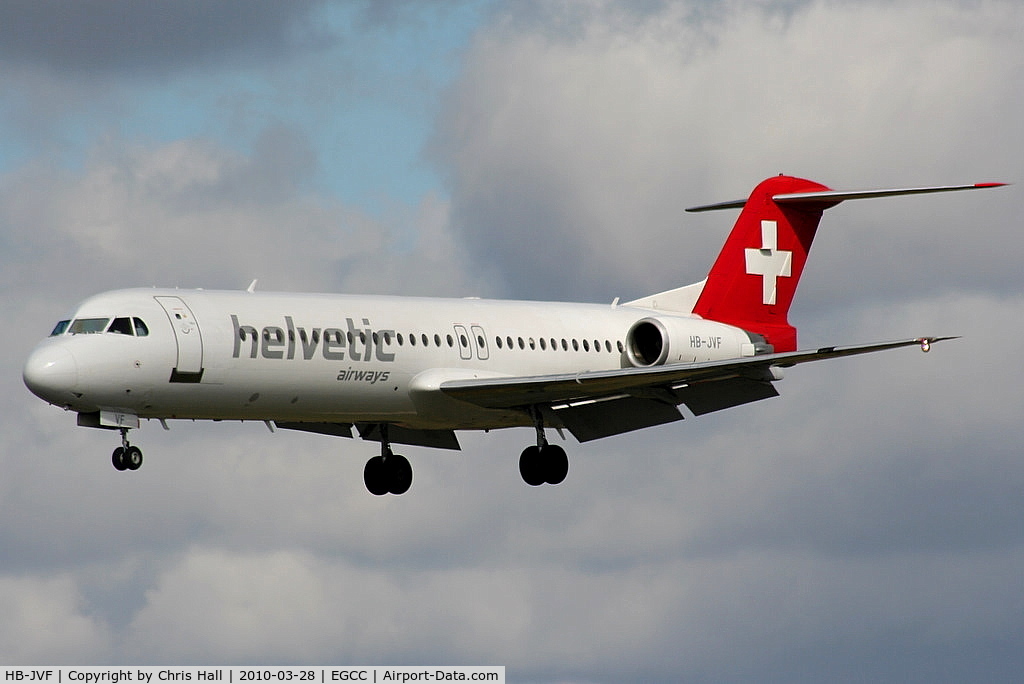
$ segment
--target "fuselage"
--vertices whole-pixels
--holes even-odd
[[[382,453],[368,460],[362,477],[373,495],[405,493],[412,483],[412,465],[391,443],[458,449],[457,430],[533,426],[537,440],[520,453],[519,473],[529,486],[562,483],[570,467],[564,448],[547,440],[546,428],[567,431],[583,442],[682,420],[681,405],[697,416],[778,396],[773,384],[792,365],[916,345],[927,351],[940,337],[798,351],[796,330],[787,317],[822,212],[844,200],[996,187],[989,184],[836,192],[816,182],[779,175],[762,181],[745,200],[708,205],[694,210],[743,208],[705,280],[619,305],[262,292],[154,289],[116,290],[87,299],[33,350],[22,371],[26,387],[45,401],[76,413],[79,426],[119,430],[122,442],[110,456],[116,470],[136,470],[142,465],[142,451],[127,438],[143,419],[262,420],[270,426],[379,441]]]
[[[439,382],[454,379],[516,377],[615,369],[638,365],[636,342],[628,337],[636,322],[656,317],[674,340],[658,363],[686,363],[753,355],[751,339],[742,329],[692,316],[630,306],[460,299],[134,288],[101,294],[84,301],[35,350],[25,365],[25,382],[34,393],[54,405],[84,414],[100,411],[124,412],[141,418],[386,423],[421,429],[488,429],[532,424],[524,411],[486,409],[445,397],[436,391]]]

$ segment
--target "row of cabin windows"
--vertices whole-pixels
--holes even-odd
[[[521,337],[517,337],[515,341],[509,336],[503,339],[499,336],[494,339],[499,350],[505,345],[509,349],[514,349],[517,345],[520,350],[527,349],[536,350],[538,346],[542,350],[556,350],[568,351],[571,345],[572,350],[588,352],[592,350],[601,353],[602,349],[610,354],[613,350],[612,343],[608,340],[601,341],[596,339],[592,341],[587,339],[580,341],[574,338],[570,340],[563,338],[559,341],[555,338],[540,338],[536,340],[531,337],[525,340]],[[622,353],[624,349],[622,342],[618,341],[616,345],[618,352]]]
[[[85,334],[110,333],[141,337],[148,336],[149,330],[145,323],[138,317],[119,317],[112,320],[108,318],[87,318],[59,321],[49,336],[56,336],[64,334]]]
[[[610,354],[613,350],[612,342],[606,340],[602,341],[584,339],[580,341],[574,338],[570,340],[563,338],[559,341],[554,338],[528,338],[518,337],[514,339],[510,336],[503,338],[496,335],[495,342],[498,349],[506,348],[512,350],[518,347],[521,351],[527,348],[534,350],[539,349],[556,351],[560,348],[564,351],[568,351],[571,347],[573,351],[590,351],[599,352],[603,349]],[[429,347],[430,339],[426,334],[420,334],[418,343],[416,334],[411,334],[405,339],[402,334],[398,333],[395,338],[400,347],[407,341],[412,346],[419,344]],[[469,348],[469,341],[465,334],[460,334],[458,342],[464,348]],[[478,349],[486,349],[486,343],[482,335],[477,335],[476,342]],[[444,339],[450,349],[455,346],[455,340],[451,334],[447,334]],[[433,334],[433,344],[438,347],[442,347],[442,337],[438,334]],[[386,332],[382,334],[385,344],[391,344],[390,333]],[[620,354],[624,351],[623,343],[620,341],[615,344]],[[378,343],[378,334],[373,332],[373,342]],[[365,342],[365,335],[361,333],[361,339]]]
[[[539,349],[556,351],[560,348],[567,352],[571,346],[572,351],[601,352],[602,348],[610,354],[613,350],[611,341],[566,339],[546,338],[516,338],[495,336],[496,347],[525,350],[528,346],[531,350]],[[440,349],[445,342],[449,348],[454,348],[456,340],[450,333],[443,338],[436,333],[431,337],[424,333],[405,336],[401,333],[397,333],[394,338],[399,346],[403,346],[407,341],[410,346],[430,346],[431,342]],[[357,336],[361,344],[366,344],[366,333],[362,331],[355,334],[351,331],[344,333],[339,330],[334,330],[324,335],[331,343],[341,344],[344,338],[352,346]],[[381,333],[373,332],[371,336],[373,344],[380,344],[381,339],[386,346],[392,343],[392,332],[386,331]],[[458,342],[464,348],[469,348],[469,341],[465,334],[460,334]],[[482,335],[477,335],[476,342],[479,349],[486,349],[486,343]],[[277,343],[283,343],[284,330],[277,329],[274,336]],[[312,333],[312,342],[319,343],[319,331],[315,329]],[[623,353],[624,349],[622,342],[618,341],[616,345],[619,353]],[[307,339],[305,330],[300,330],[299,335],[304,343]],[[272,338],[269,330],[264,330],[263,335],[268,341]],[[246,339],[245,329],[241,329],[240,334],[242,341]]]

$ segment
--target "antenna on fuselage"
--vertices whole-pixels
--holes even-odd
[[[252,281],[246,290],[249,293],[254,293],[258,282],[258,279],[253,279]]]

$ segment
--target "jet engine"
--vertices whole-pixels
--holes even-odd
[[[711,321],[678,317],[646,317],[635,322],[626,334],[625,354],[630,364],[635,367],[648,367],[666,364],[687,363],[752,355],[766,351],[764,341],[759,335],[751,335],[736,327]]]

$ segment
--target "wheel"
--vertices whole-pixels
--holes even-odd
[[[368,491],[372,494],[379,496],[387,494],[389,490],[387,472],[385,465],[384,460],[381,456],[377,456],[368,460],[364,468],[364,483]]]
[[[122,447],[117,447],[112,454],[112,463],[114,468],[119,471],[123,471],[127,469],[128,465],[125,458],[125,449]]]
[[[408,491],[411,486],[413,477],[413,473],[411,465],[406,457],[399,455],[390,455],[385,460],[385,466],[388,475],[389,489],[390,493],[396,495],[401,495]]]
[[[142,451],[137,447],[131,446],[126,450],[124,452],[124,456],[123,458],[126,468],[133,471],[137,470],[141,467],[143,460]]]
[[[528,485],[537,486],[543,484],[546,480],[539,447],[535,446],[528,446],[522,453],[520,457],[519,464],[520,473],[523,479]]]
[[[565,451],[560,445],[546,445],[540,452],[540,459],[542,463],[546,482],[553,485],[557,485],[564,481],[567,475],[569,467],[569,462]]]

